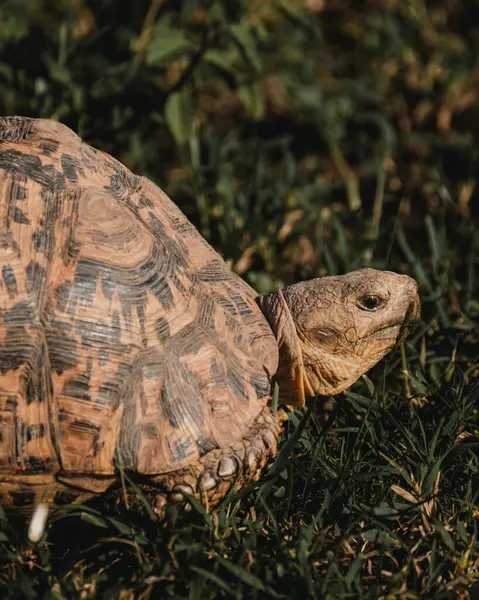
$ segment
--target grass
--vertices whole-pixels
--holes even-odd
[[[294,281],[371,266],[409,273],[420,283],[422,322],[411,337],[333,404],[318,397],[303,411],[292,412],[276,459],[258,483],[227,498],[216,512],[208,515],[197,502],[187,515],[172,507],[163,523],[150,510],[128,511],[102,503],[63,507],[51,515],[46,533],[37,544],[28,543],[26,522],[9,520],[0,510],[0,597],[21,599],[284,598],[472,599],[479,598],[479,383],[479,233],[478,140],[477,5],[473,0],[420,2],[404,0],[243,2],[202,0],[196,2],[12,0],[0,8],[0,113],[57,118],[76,130],[92,144],[113,154],[136,172],[158,182],[237,272],[261,293]]]
[[[63,507],[52,514],[45,536],[35,545],[26,540],[26,523],[12,523],[0,512],[1,598],[14,598],[212,598],[475,598],[479,593],[479,546],[477,526],[479,513],[479,394],[477,350],[477,285],[475,279],[477,235],[474,227],[453,230],[461,232],[461,246],[470,246],[470,254],[455,255],[435,219],[428,218],[425,225],[433,252],[420,258],[413,249],[412,237],[398,229],[394,245],[407,256],[411,269],[422,285],[423,321],[409,339],[325,412],[322,398],[311,402],[306,409],[291,413],[277,459],[259,482],[226,499],[217,511],[208,515],[197,502],[188,514],[171,507],[167,521],[160,522],[152,511],[131,512],[102,505]]]

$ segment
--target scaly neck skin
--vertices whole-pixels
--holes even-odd
[[[417,284],[407,276],[367,269],[344,275],[320,278],[294,284],[257,300],[276,338],[279,351],[279,366],[274,378],[280,388],[280,404],[304,405],[306,398],[317,393],[321,395],[333,395],[344,391],[373,366],[401,339],[401,328],[419,317],[419,299],[417,293]]]
[[[311,387],[307,379],[304,367],[301,345],[293,319],[282,292],[280,290],[257,299],[259,304],[276,338],[279,352],[279,362],[278,369],[273,379],[279,385],[280,393],[280,405],[304,406],[306,397],[314,395],[314,391]]]

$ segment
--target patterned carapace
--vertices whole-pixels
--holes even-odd
[[[370,269],[297,283],[258,299],[254,290],[232,272],[175,205],[155,184],[134,174],[111,157],[84,144],[70,129],[54,121],[9,117],[0,120],[0,505],[29,512],[40,500],[49,504],[83,501],[112,487],[129,471],[160,515],[167,502],[183,503],[188,493],[214,506],[233,484],[239,486],[258,477],[268,458],[275,455],[282,411],[275,415],[270,406],[272,378],[279,384],[281,404],[304,404],[307,395],[341,393],[382,358],[403,335],[409,322],[420,314],[416,282],[404,275]]]
[[[117,467],[145,474],[169,473],[198,462],[202,456],[246,435],[269,399],[271,377],[278,364],[278,349],[273,335],[255,301],[256,293],[230,270],[175,205],[158,187],[148,180],[135,175],[111,157],[83,143],[69,128],[53,121],[11,117],[0,119],[0,413],[0,503],[26,507],[42,498],[47,502],[71,500],[77,490],[102,491],[111,484]]]

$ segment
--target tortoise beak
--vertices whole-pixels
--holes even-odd
[[[401,327],[397,342],[402,343],[417,324],[419,322],[421,313],[420,308],[420,300],[417,291],[415,296],[409,305]]]

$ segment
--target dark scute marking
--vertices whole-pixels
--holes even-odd
[[[62,392],[65,396],[79,400],[86,401],[90,401],[91,397],[91,375],[92,365],[91,361],[88,361],[86,372],[76,374],[75,376],[65,382]]]
[[[171,220],[173,227],[174,231],[179,235],[183,237],[201,237],[196,228],[192,224],[185,216],[184,214],[179,211],[174,212],[176,213],[170,213],[169,216]]]
[[[12,181],[11,186],[9,192],[9,201],[13,204],[17,201],[21,201],[25,200],[26,196],[26,190],[24,186],[27,180],[26,176],[18,173],[12,176]]]
[[[99,350],[99,358],[98,356],[99,364],[102,366],[106,365],[108,361],[108,352],[106,348],[102,347]]]
[[[176,440],[167,439],[168,446],[173,457],[174,461],[179,462],[183,461],[188,455],[188,451],[190,446],[190,442],[187,438],[184,441],[180,442]]]
[[[81,294],[80,299],[81,303],[87,306],[91,306],[93,304],[93,300],[96,294],[97,282],[100,272],[99,266],[87,260],[79,260],[76,265],[75,276],[74,282],[75,286]]]
[[[18,290],[17,288],[17,284],[14,272],[10,265],[4,265],[2,268],[2,275],[4,283],[10,295],[16,294]]]
[[[0,372],[3,374],[11,370],[16,370],[29,359],[31,347],[33,346],[32,339],[23,325],[7,327],[4,341],[0,348]]]
[[[243,318],[247,318],[253,315],[250,306],[245,302],[244,298],[237,293],[233,290],[230,290],[231,292],[230,296],[232,301],[236,306],[239,313]]]
[[[20,208],[16,207],[14,213],[13,219],[16,223],[20,224],[24,224],[26,225],[30,224],[30,221],[23,211]]]
[[[155,271],[151,271],[151,267],[148,260],[146,264],[141,265],[140,269],[148,272],[149,276],[145,283],[145,285],[158,300],[164,308],[168,308],[173,302],[173,297],[167,278],[167,274],[160,274]]]
[[[115,283],[110,280],[110,279],[106,277],[102,277],[101,282],[101,287],[102,293],[107,299],[111,300],[111,299],[116,288],[116,287]]]
[[[245,373],[238,370],[238,364],[234,361],[229,361],[227,367],[227,379],[229,387],[232,391],[235,398],[245,403],[249,403],[249,397],[247,393],[245,382]]]
[[[9,396],[7,399],[5,408],[6,408],[7,411],[9,411],[13,412],[16,407],[18,403],[17,398],[14,396]]]
[[[138,317],[140,325],[140,330],[141,332],[143,345],[146,346],[147,344],[147,339],[145,333],[145,314],[143,305],[139,304],[136,305],[136,310]]]
[[[32,235],[32,240],[34,244],[34,248],[36,252],[44,252],[46,248],[46,244],[47,238],[46,232],[43,230],[38,228]]]
[[[27,266],[26,270],[27,280],[27,290],[30,294],[34,290],[41,290],[43,286],[46,276],[46,270],[39,264],[35,262],[30,262]]]
[[[45,460],[37,457],[29,457],[28,460],[29,465],[25,472],[30,473],[34,474],[39,473],[43,473],[47,472],[51,469],[52,461],[50,458]]]
[[[224,374],[222,369],[221,368],[218,364],[215,358],[213,358],[211,364],[210,369],[210,373],[211,379],[215,382],[223,378]]]
[[[81,165],[78,160],[71,156],[63,153],[61,156],[61,162],[63,173],[67,179],[71,182],[77,182],[78,178],[77,171],[82,175],[84,175],[83,169]]]
[[[168,255],[173,255],[178,259],[181,257],[187,257],[189,253],[188,248],[181,239],[175,239],[168,234],[168,231],[165,226],[157,216],[152,211],[148,211],[148,223],[153,231],[161,242],[166,247]],[[170,260],[173,256],[169,256]]]
[[[30,118],[20,117],[4,117],[0,119],[0,140],[5,141],[17,142],[31,138],[35,134],[36,130],[35,120]]]
[[[35,439],[39,439],[45,436],[45,429],[44,424],[38,424],[34,425],[30,425],[27,429],[27,441],[30,441]]]
[[[92,306],[96,295],[97,285],[97,281],[101,282],[102,291],[105,296],[110,299],[115,291],[119,296],[123,317],[128,325],[131,320],[132,303],[136,300],[138,302],[145,302],[146,293],[143,285],[135,287],[132,282],[128,272],[120,268],[114,267],[110,265],[99,264],[88,260],[79,260],[76,264],[73,288],[71,291],[74,301],[87,306]],[[154,277],[155,273],[151,275]]]
[[[163,413],[168,420],[171,426],[175,428],[179,428],[180,426],[175,414],[172,410],[170,397],[169,396],[168,390],[166,386],[164,386],[161,392],[160,397],[160,402],[162,407]]]
[[[161,342],[163,342],[170,337],[170,330],[169,325],[167,319],[166,319],[162,317],[157,320],[156,327],[156,331],[158,338]]]
[[[37,156],[27,154],[14,150],[4,150],[0,152],[0,168],[8,172],[19,173],[25,174],[31,179],[42,186],[59,189],[64,187],[64,179],[62,174],[51,165],[42,165],[41,159]]]
[[[225,311],[231,315],[237,315],[237,311],[235,306],[231,300],[223,295],[218,293],[214,293],[213,296],[215,300]]]
[[[143,375],[146,379],[153,380],[158,380],[164,375],[164,355],[156,349],[149,349],[141,352],[140,358],[140,362]]]
[[[122,399],[122,392],[128,384],[131,374],[132,368],[130,364],[126,363],[120,363],[115,375],[106,381],[99,387],[98,394],[96,398],[98,404],[111,406],[116,409],[118,408]]]
[[[160,396],[160,404],[163,414],[174,428],[186,428],[191,431],[197,428],[200,430],[204,427],[204,416],[202,410],[200,399],[201,395],[199,378],[186,367],[174,354],[167,351],[165,363],[165,381]],[[185,352],[179,352],[180,357]]]
[[[143,196],[140,198],[139,205],[141,208],[152,208],[153,204],[152,201],[148,198],[144,196]]]
[[[69,429],[79,432],[88,436],[93,436],[92,445],[93,450],[97,446],[99,438],[99,426],[93,423],[80,419],[73,421],[69,424]]]
[[[71,422],[70,427],[72,429],[89,434],[98,435],[98,426],[90,422],[82,420],[76,420]]]
[[[112,338],[118,341],[119,341],[121,336],[120,317],[118,311],[113,311],[112,316]]]
[[[74,336],[70,325],[56,321],[52,321],[49,326],[46,336],[51,368],[60,376],[64,372],[77,366],[79,361],[77,342]]]
[[[27,490],[22,491],[9,491],[9,494],[12,499],[13,505],[17,507],[23,507],[27,506],[32,505],[35,499],[35,492]]]
[[[203,455],[219,447],[218,446],[215,441],[211,438],[203,436],[199,436],[196,441],[196,444],[199,450],[201,455]]]
[[[110,177],[110,185],[104,188],[111,193],[116,200],[126,200],[133,194],[139,191],[141,184],[141,177],[135,175],[124,167],[114,164],[116,165],[112,165],[116,172]]]
[[[251,384],[256,391],[258,398],[263,398],[269,396],[271,392],[271,387],[270,380],[269,376],[265,373],[264,375],[252,375],[250,379]]]
[[[120,338],[121,333],[120,320],[120,316],[119,312],[116,310],[112,312],[111,319],[111,325],[115,333],[113,334],[115,338],[115,339],[119,340]]]
[[[98,346],[103,347],[108,351],[117,354],[130,354],[133,348],[131,345],[120,343],[119,339],[118,330],[114,327],[103,323],[78,320],[75,327],[77,335],[81,338],[83,344],[89,347],[93,347]]]
[[[10,309],[4,313],[4,323],[8,325],[15,325],[27,321],[33,321],[35,318],[35,313],[34,309],[31,304],[30,304],[25,301],[21,301],[16,304]]]
[[[200,304],[198,310],[198,321],[207,329],[211,330],[215,330],[214,317],[214,299],[210,296],[202,296]]]
[[[91,305],[96,294],[97,283],[99,279],[103,295],[110,300],[116,291],[119,296],[123,318],[128,323],[131,319],[133,305],[138,311],[138,306],[146,302],[146,291],[148,290],[156,297],[163,307],[167,308],[173,303],[173,296],[169,284],[175,285],[180,293],[184,294],[185,290],[178,278],[179,260],[174,256],[167,253],[160,242],[153,246],[151,255],[139,267],[133,279],[130,270],[104,264],[100,264],[86,260],[79,260],[76,265],[74,282],[75,290],[74,297],[86,305]]]
[[[72,287],[73,285],[71,281],[67,281],[57,286],[55,290],[54,295],[56,302],[56,307],[63,312],[65,312],[69,300],[72,292]]]
[[[216,282],[223,281],[230,278],[227,276],[229,275],[228,270],[226,265],[223,261],[219,260],[215,260],[210,262],[201,269],[197,271],[196,275],[200,281],[205,282]]]
[[[179,355],[184,354],[195,354],[202,348],[204,341],[204,334],[201,328],[195,323],[189,323],[180,330],[177,333],[170,337],[169,345],[176,349]]]
[[[35,384],[32,377],[31,379],[31,376],[26,385],[26,399],[27,405],[29,405],[34,401],[35,401],[36,397],[35,390],[36,392],[35,385]]]
[[[79,493],[77,494],[71,492],[59,491],[55,493],[53,500],[53,501],[57,506],[65,504],[70,504],[78,497]]]
[[[100,443],[96,442],[95,442],[93,446],[93,456],[95,457],[99,456],[98,455],[103,449],[105,445],[105,443],[104,441]]]
[[[26,196],[26,190],[24,187],[12,185],[11,194],[11,200],[14,201],[21,201],[25,200]]]
[[[141,441],[143,434],[143,428],[136,420],[136,405],[132,402],[125,402],[120,431],[119,440],[115,450],[114,462],[118,469],[128,469],[135,470],[137,467],[137,459]]]
[[[40,147],[44,155],[49,156],[49,157],[56,153],[60,145],[60,143],[56,141],[52,140],[45,140],[40,143]]]
[[[143,433],[146,438],[151,439],[155,439],[157,436],[157,429],[154,423],[146,423],[143,429]]]

